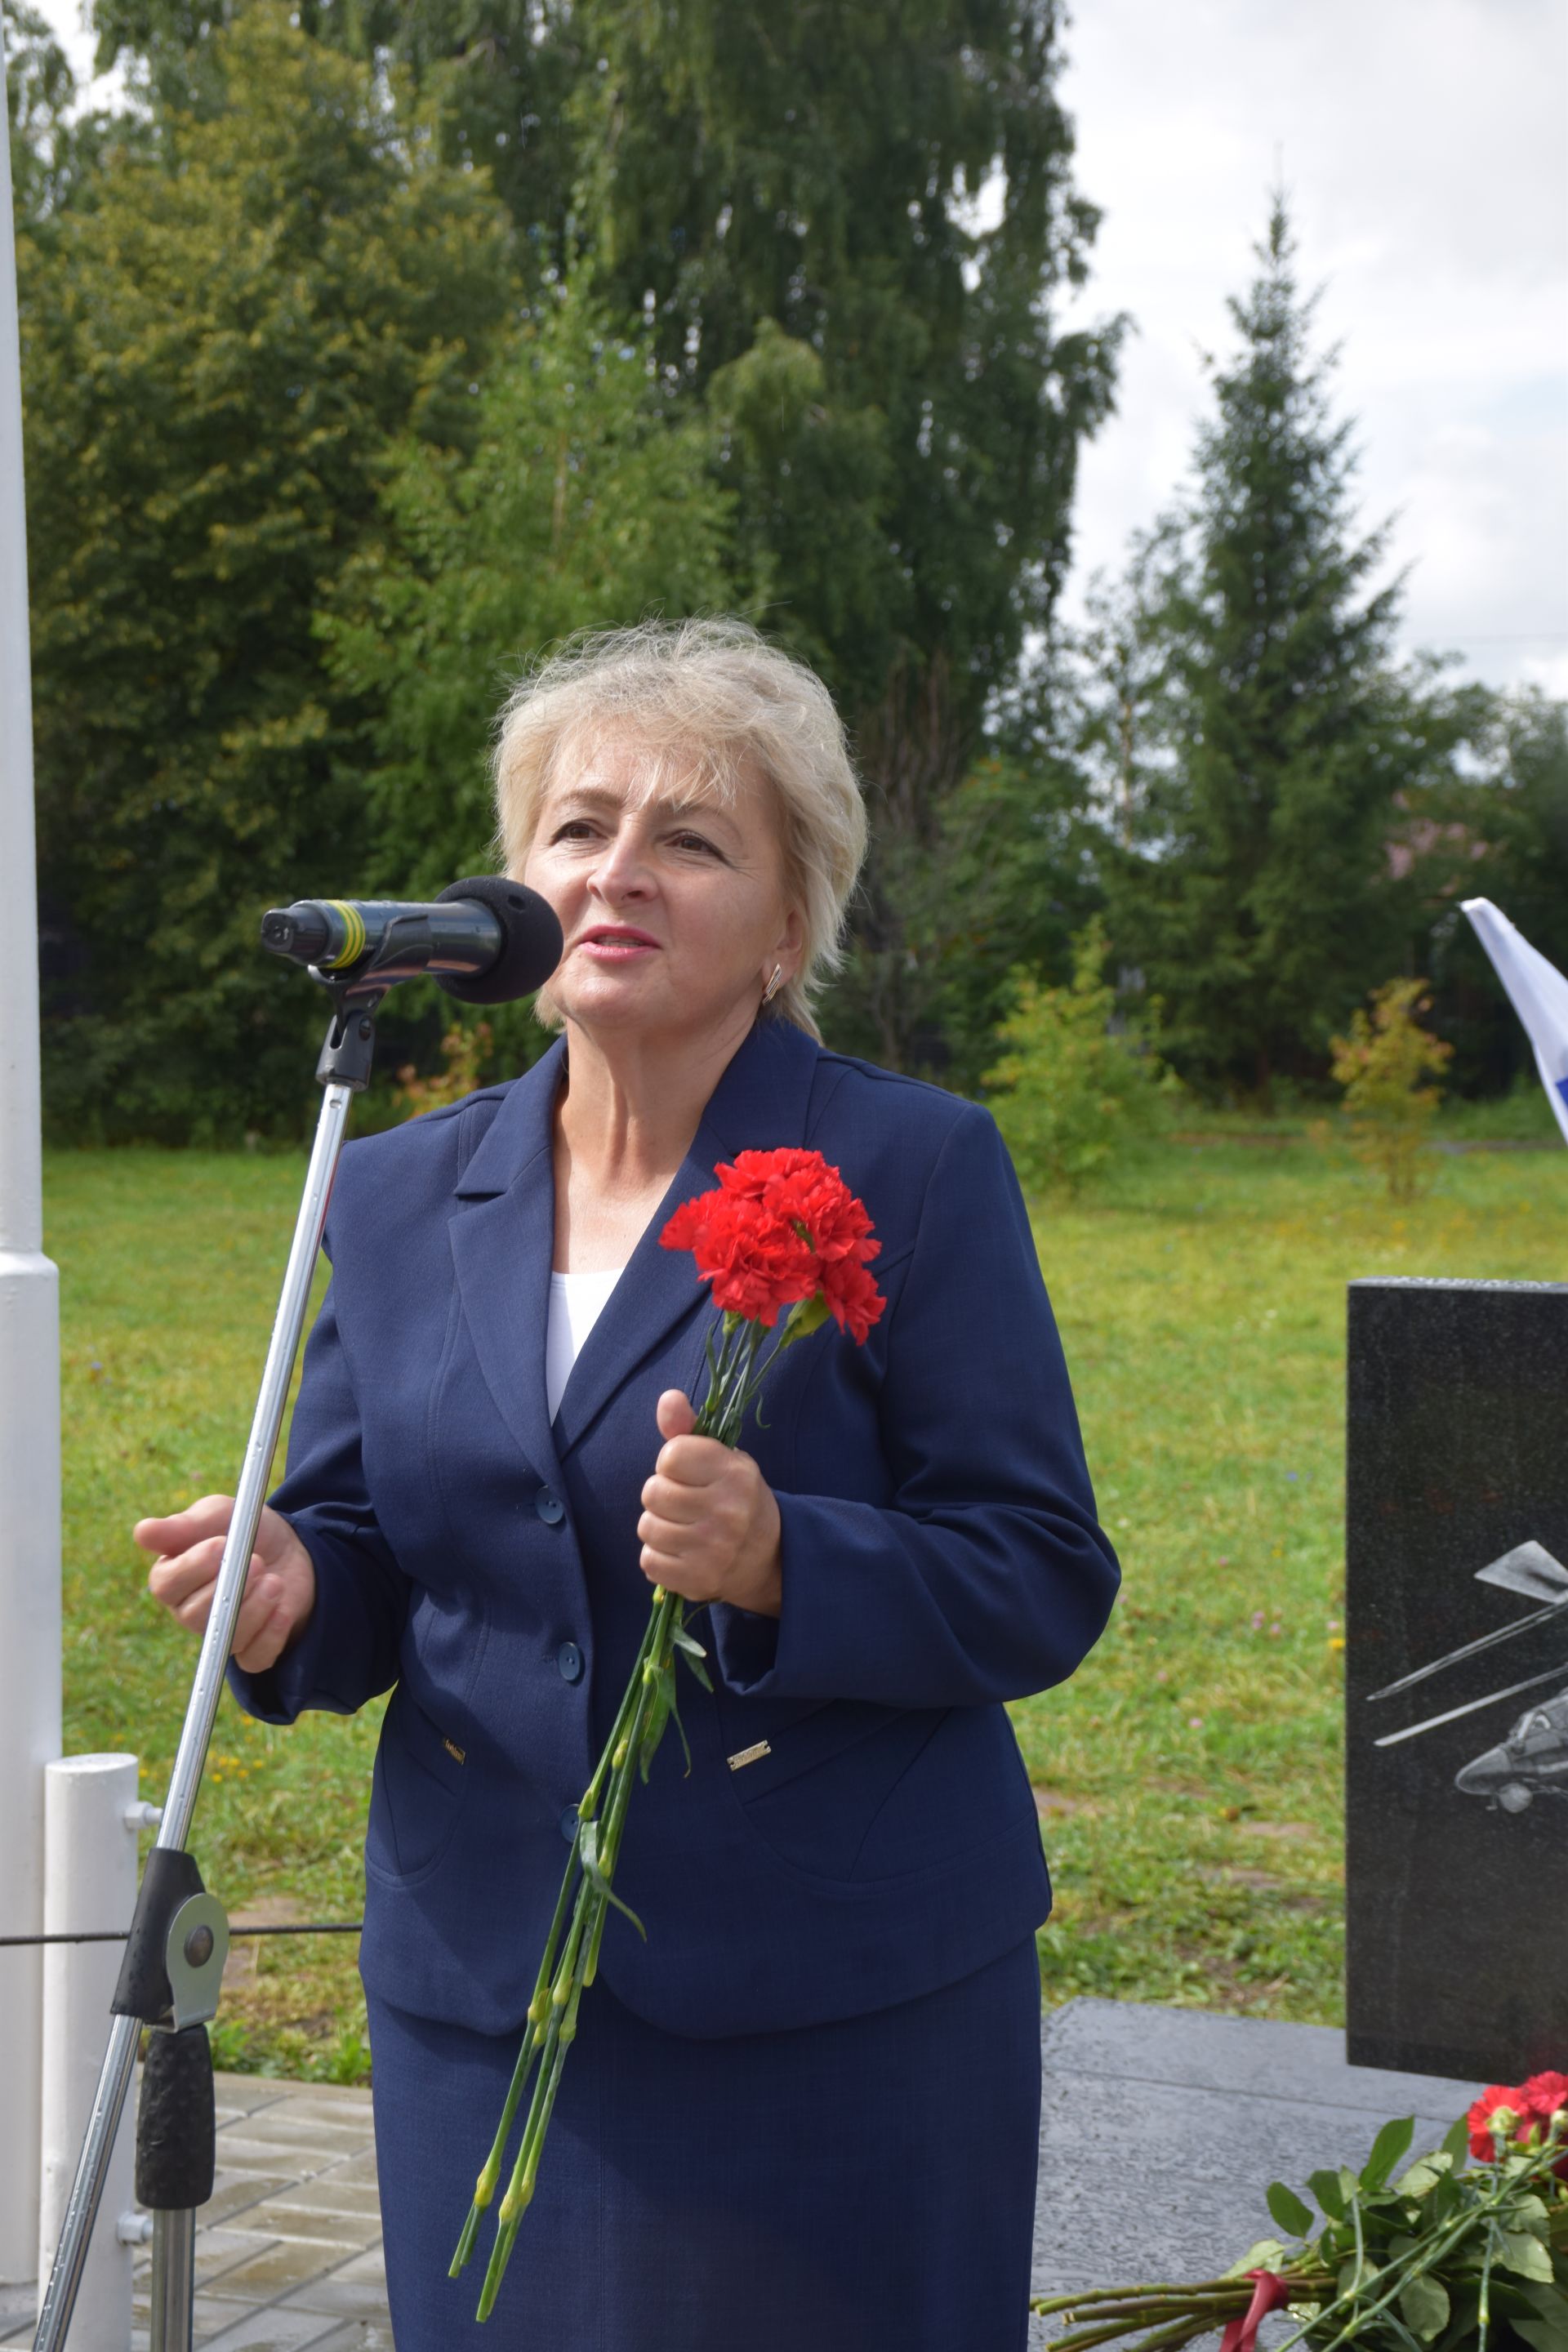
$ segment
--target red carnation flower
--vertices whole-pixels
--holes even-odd
[[[761,1201],[717,1192],[700,1196],[678,1209],[660,1235],[664,1246],[692,1251],[700,1277],[710,1281],[714,1300],[721,1309],[773,1328],[782,1310],[814,1294],[818,1283],[816,1256],[792,1225],[772,1214]]]
[[[1523,2092],[1516,2087],[1489,2085],[1469,2109],[1467,2116],[1469,2152],[1478,2159],[1489,2160],[1495,2158],[1497,2138],[1511,2139],[1525,2118],[1526,2107]]]
[[[721,1188],[681,1204],[660,1234],[665,1247],[692,1250],[700,1277],[710,1282],[716,1306],[772,1329],[784,1308],[820,1296],[840,1327],[862,1344],[886,1303],[865,1266],[880,1250],[864,1205],[819,1152],[786,1148],[772,1151],[747,1150],[717,1169]]]
[[[1556,2072],[1545,2072],[1531,2077],[1521,2086],[1519,2095],[1530,2113],[1548,2125],[1553,2114],[1568,2108],[1568,2075]]]
[[[872,1276],[858,1260],[847,1257],[823,1267],[823,1295],[840,1328],[847,1330],[857,1344],[864,1344],[870,1328],[882,1314],[886,1303]]]

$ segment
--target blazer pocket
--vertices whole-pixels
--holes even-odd
[[[897,1783],[940,1719],[940,1711],[896,1709],[866,1702],[831,1702],[737,1748],[729,1748],[729,1777],[737,1802],[754,1833],[789,1864],[823,1877],[850,1879],[868,1831]]]
[[[731,1701],[721,1700],[720,1727],[729,1774],[742,1802],[748,1802],[826,1761],[876,1733],[897,1716],[899,1710],[864,1702]]]
[[[469,1775],[465,1749],[427,1714],[400,1683],[388,1704],[375,1760],[366,1847],[366,1869],[405,1885],[432,1872],[444,1854],[462,1806]]]

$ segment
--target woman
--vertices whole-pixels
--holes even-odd
[[[1017,1184],[989,1116],[958,1098],[825,1051],[810,1015],[864,847],[864,816],[839,722],[821,682],[738,623],[691,623],[608,635],[547,663],[508,706],[495,764],[506,867],[552,901],[566,944],[542,1010],[564,1034],[525,1076],[348,1150],[328,1224],[333,1282],[309,1344],[285,1478],[264,1518],[236,1639],[233,1685],[248,1713],[284,1724],[310,1706],[350,1712],[391,1687],[370,1802],[363,1947],[389,2289],[399,2352],[500,2343],[584,2352],[1007,2352],[1025,2345],[1039,2088],[1036,1930],[1050,1904],[1032,1793],[1002,1704],[1070,1675],[1104,1627],[1118,1574],[1095,1517],[1069,1390]],[[715,1666],[712,1695],[684,1682],[690,1773],[669,1741],[635,1801],[616,1882],[647,1934],[612,1914],[526,2220],[493,2322],[475,2330],[478,2274],[446,2271],[499,2111],[582,1791],[628,1675],[655,1580],[688,1597]],[[689,1257],[660,1248],[665,1220],[741,1149],[820,1149],[875,1219],[886,1311],[862,1349],[829,1327],[784,1357],[742,1452],[690,1434],[711,1310]],[[229,1499],[139,1526],[155,1594],[193,1631],[205,1622]]]

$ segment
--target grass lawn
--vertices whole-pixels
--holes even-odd
[[[1042,1209],[1036,1228],[1079,1396],[1101,1511],[1121,1551],[1126,1582],[1110,1633],[1074,1683],[1014,1710],[1052,1855],[1058,1909],[1039,1945],[1047,2000],[1085,1991],[1334,2022],[1341,2017],[1342,1940],[1340,1729],[1344,1284],[1355,1276],[1401,1274],[1562,1279],[1568,1272],[1568,1164],[1560,1152],[1433,1156],[1431,1190],[1400,1207],[1339,1148],[1235,1120],[1143,1150],[1089,1203]],[[137,1750],[146,1795],[162,1795],[194,1661],[191,1644],[148,1599],[129,1523],[235,1481],[301,1173],[295,1159],[127,1151],[56,1154],[47,1166],[47,1245],[63,1271],[67,1747]],[[361,1905],[360,1846],[377,1719],[312,1717],[289,1732],[247,1723],[226,1693],[194,1843],[235,1917],[354,1918]],[[220,2063],[356,2080],[367,2064],[353,1937],[253,1942],[215,2032]]]

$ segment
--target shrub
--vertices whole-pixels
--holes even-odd
[[[1155,1125],[1163,1097],[1177,1086],[1156,1055],[1157,1012],[1140,1021],[1118,1015],[1115,987],[1103,975],[1109,943],[1098,916],[1072,940],[1073,977],[1067,987],[1047,987],[1027,973],[1015,975],[1016,1007],[996,1034],[1009,1050],[984,1077],[1000,1127],[1026,1187],[1070,1192],[1105,1170],[1123,1143]]]
[[[1332,1076],[1344,1088],[1343,1108],[1350,1116],[1357,1156],[1384,1173],[1391,1198],[1413,1198],[1418,1187],[1418,1154],[1441,1100],[1442,1087],[1422,1081],[1440,1076],[1454,1048],[1421,1027],[1416,1016],[1431,1007],[1420,979],[1392,980],[1372,993],[1371,1013],[1358,1008],[1352,1018],[1350,1036],[1332,1039]]]
[[[409,1118],[454,1103],[484,1085],[483,1067],[492,1045],[491,1025],[481,1019],[470,1028],[458,1023],[443,1035],[441,1045],[443,1067],[437,1074],[421,1077],[413,1063],[400,1066],[393,1097],[400,1118]]]

